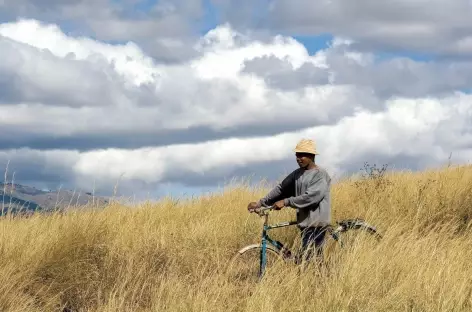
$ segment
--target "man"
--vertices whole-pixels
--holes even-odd
[[[301,249],[301,253],[305,255],[305,260],[310,260],[313,255],[313,249],[317,249],[317,255],[321,256],[322,250],[322,246],[325,236],[325,227],[331,222],[330,195],[331,179],[327,171],[319,167],[315,162],[315,156],[318,155],[314,141],[307,139],[302,139],[297,145],[294,151],[299,168],[290,173],[286,178],[275,187],[263,198],[256,202],[249,203],[248,208],[248,212],[254,212],[263,205],[274,205],[276,210],[280,210],[284,207],[291,207],[297,210],[297,224],[301,232],[302,243]]]

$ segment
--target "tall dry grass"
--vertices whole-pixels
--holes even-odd
[[[62,311],[65,307],[70,311],[430,311],[472,311],[472,167],[459,167],[418,173],[391,173],[360,181],[348,179],[333,186],[333,219],[361,217],[378,226],[384,237],[380,243],[373,245],[361,241],[352,248],[336,254],[326,266],[319,269],[311,267],[301,272],[293,265],[279,265],[276,270],[269,270],[261,284],[234,280],[225,269],[229,260],[239,248],[260,239],[261,219],[246,212],[247,203],[265,194],[267,188],[250,189],[245,185],[229,188],[220,194],[184,201],[167,199],[155,204],[144,204],[130,208],[114,204],[99,210],[84,210],[52,215],[37,215],[27,218],[4,217],[0,222],[0,254],[2,266],[0,273],[0,311]],[[297,228],[285,228],[272,232],[276,238],[297,244]],[[293,211],[288,209],[273,214],[273,222],[295,217]]]

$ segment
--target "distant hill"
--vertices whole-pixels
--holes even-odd
[[[5,211],[19,212],[17,211],[31,212],[39,210],[42,211],[48,211],[58,209],[62,209],[70,207],[78,207],[88,205],[102,205],[108,203],[108,198],[93,196],[93,194],[88,192],[82,192],[67,190],[47,191],[38,189],[34,187],[18,184],[4,183],[0,183],[0,214],[2,214],[2,208]]]

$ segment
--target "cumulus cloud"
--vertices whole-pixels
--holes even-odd
[[[153,2],[142,0],[126,0],[122,1],[104,0],[79,0],[69,1],[47,0],[36,1],[28,0],[5,0],[0,2],[0,20],[9,20],[20,17],[37,19],[53,23],[66,24],[71,35],[87,34],[99,39],[109,41],[125,41],[132,40],[140,44],[141,48],[153,57],[169,63],[191,58],[198,53],[188,44],[199,34],[198,30],[202,27],[206,13],[203,9],[203,0],[168,0]]]
[[[67,36],[56,26],[29,20],[0,24],[0,55],[4,61],[0,68],[0,122],[0,161],[6,163],[9,159],[18,177],[30,181],[59,181],[86,188],[95,183],[98,189],[109,192],[120,178],[127,187],[154,188],[160,185],[181,183],[196,188],[206,185],[215,185],[234,176],[252,174],[276,178],[294,168],[292,149],[300,138],[309,137],[317,140],[321,153],[318,161],[335,175],[354,170],[364,161],[390,162],[401,167],[406,164],[412,167],[437,164],[446,161],[452,151],[455,161],[469,161],[472,144],[472,96],[462,91],[470,84],[469,63],[423,63],[405,59],[379,60],[372,54],[357,51],[349,41],[336,40],[327,48],[310,56],[302,44],[289,37],[278,36],[262,40],[247,33],[236,33],[228,24],[215,28],[193,43],[193,49],[200,52],[191,59],[172,64],[157,61],[148,55],[135,43],[109,44],[88,38]]]
[[[424,99],[420,101],[403,99],[391,101],[386,111],[377,113],[361,112],[343,119],[335,125],[313,127],[271,136],[265,136],[242,139],[233,138],[190,144],[181,144],[159,147],[152,147],[129,150],[121,149],[105,149],[86,152],[54,150],[40,152],[26,149],[14,151],[5,151],[0,154],[2,160],[12,159],[20,164],[33,163],[37,166],[28,166],[27,170],[39,175],[46,173],[54,174],[61,172],[63,177],[72,178],[79,187],[85,187],[95,181],[98,187],[109,188],[112,182],[120,179],[140,181],[153,186],[163,182],[176,182],[185,181],[190,185],[197,185],[205,180],[209,183],[224,178],[228,179],[245,171],[248,166],[258,173],[258,167],[270,167],[271,163],[282,163],[288,171],[293,163],[293,148],[300,137],[311,137],[317,140],[321,154],[318,160],[334,174],[341,174],[353,164],[358,164],[365,160],[380,159],[386,161],[395,159],[401,162],[401,157],[411,160],[421,161],[425,165],[433,165],[446,162],[450,153],[460,152],[453,159],[467,162],[472,152],[472,131],[468,125],[472,111],[472,95],[457,95],[438,100]],[[280,168],[274,167],[267,174],[273,178],[281,174]]]
[[[0,71],[2,75],[0,83],[0,101],[7,103],[36,102],[56,106],[62,106],[75,107],[108,105],[126,100],[126,92],[129,92],[109,63],[103,61],[89,62],[82,60],[77,60],[70,56],[63,58],[55,56],[47,50],[42,50],[7,39],[3,38],[0,41],[0,56],[2,60]]]
[[[142,1],[78,0],[44,0],[40,1],[22,0],[4,0],[0,4],[4,15],[32,17],[53,22],[69,21],[74,22],[83,22],[103,40],[116,40],[133,37],[135,39],[153,36],[170,37],[188,34],[191,29],[192,21],[198,20],[204,14],[201,0],[165,0],[154,3]]]
[[[352,42],[345,42],[341,41],[334,44],[327,49],[323,51],[325,66],[314,66],[311,62],[307,62],[300,66],[294,67],[287,61],[279,58],[263,56],[245,62],[243,72],[253,73],[263,78],[267,84],[273,87],[285,90],[298,89],[313,85],[326,85],[330,84],[355,86],[364,91],[373,92],[378,99],[386,99],[397,96],[410,97],[423,97],[429,95],[444,95],[457,90],[468,90],[472,84],[472,62],[463,60],[416,61],[405,57],[399,57],[382,59],[373,53],[363,53],[355,52]]]
[[[243,3],[226,0],[213,0],[223,9],[225,19],[240,27],[265,28],[277,32],[282,32],[300,35],[334,34],[334,36],[345,37],[355,40],[359,48],[374,50],[381,49],[407,51],[413,50],[428,53],[437,53],[445,55],[458,55],[469,56],[472,50],[472,3],[468,0],[445,1],[441,0],[425,1],[395,0],[391,1],[380,1],[362,0],[358,1],[342,0],[325,0],[321,1],[301,0],[273,0],[270,4],[262,5],[257,1],[242,1]],[[258,12],[256,18],[252,12]]]
[[[5,73],[3,105],[0,109],[10,132],[24,131],[25,127],[33,129],[37,140],[53,134],[56,138],[74,136],[100,132],[110,135],[131,131],[142,134],[167,135],[169,129],[180,131],[189,128],[206,127],[216,131],[223,129],[235,129],[241,125],[274,128],[273,119],[284,119],[283,124],[277,126],[277,131],[291,129],[295,126],[329,123],[339,119],[346,111],[353,111],[352,96],[354,92],[350,86],[312,86],[303,90],[282,93],[267,88],[263,80],[255,76],[241,75],[241,66],[247,60],[266,55],[272,55],[290,60],[294,66],[308,62],[322,66],[322,58],[309,56],[301,44],[292,40],[276,38],[270,43],[255,42],[251,44],[250,39],[238,36],[228,27],[222,27],[212,31],[194,45],[205,55],[177,65],[157,64],[133,44],[113,46],[86,39],[69,38],[56,27],[40,24],[34,21],[23,21],[0,26],[1,41],[3,58],[8,60],[2,68]],[[43,127],[45,120],[53,127]],[[314,117],[308,116],[311,111]]]
[[[208,26],[208,19],[215,19],[220,23],[229,22],[239,29],[257,29],[275,33],[286,33],[300,35],[332,34],[336,37],[344,37],[354,40],[356,48],[370,51],[380,49],[406,52],[411,51],[469,57],[472,50],[472,5],[469,0],[444,1],[440,0],[426,1],[416,1],[396,0],[385,3],[367,0],[362,0],[354,2],[346,0],[325,0],[321,1],[297,0],[254,1],[250,0],[231,1],[227,0],[171,0],[153,2],[138,0],[129,1],[95,0],[62,1],[52,0],[35,1],[29,0],[4,0],[0,5],[0,16],[9,19],[18,16],[40,19],[54,23],[66,23],[81,34],[89,33],[101,40],[133,40],[139,42],[145,51],[164,60],[173,62],[178,60],[192,58],[197,52],[189,47],[188,42]]]

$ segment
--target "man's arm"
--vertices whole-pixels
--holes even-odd
[[[325,195],[328,190],[328,185],[327,181],[323,175],[319,174],[314,177],[309,186],[304,194],[294,197],[285,198],[284,201],[285,206],[296,208],[303,209],[314,204],[321,202]]]
[[[260,204],[270,205],[274,204],[276,200],[282,199],[281,196],[286,194],[290,194],[293,193],[294,187],[294,176],[296,171],[294,171],[288,175],[285,179],[278,184],[264,197],[258,201],[259,206]]]

